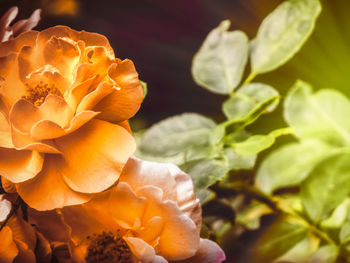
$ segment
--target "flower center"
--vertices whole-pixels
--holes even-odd
[[[122,237],[118,230],[115,236],[112,232],[97,234],[93,234],[92,236],[88,236],[87,239],[90,240],[90,244],[88,248],[88,253],[85,259],[87,263],[132,263],[132,255],[131,251],[129,247]]]
[[[54,94],[62,97],[60,90],[56,88],[54,84],[53,83],[50,87],[48,84],[44,84],[41,80],[39,84],[38,84],[33,87],[27,84],[26,85],[27,96],[22,96],[23,99],[25,99],[30,102],[35,106],[40,106],[44,101],[48,94]]]

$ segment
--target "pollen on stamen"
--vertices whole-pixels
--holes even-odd
[[[87,255],[85,259],[87,263],[132,263],[132,253],[129,247],[125,241],[122,237],[119,231],[114,234],[111,232],[104,232],[101,234],[94,234],[86,238],[91,242],[88,248]]]
[[[50,94],[54,94],[62,97],[62,95],[59,89],[55,87],[55,85],[54,84],[50,86],[48,84],[44,84],[41,80],[41,82],[33,87],[27,84],[26,85],[26,91],[27,95],[26,96],[22,96],[22,98],[30,102],[35,106],[39,106],[44,102],[46,97]]]

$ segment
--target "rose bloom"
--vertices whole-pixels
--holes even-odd
[[[132,61],[116,59],[107,39],[99,34],[73,30],[65,26],[56,26],[39,32],[28,31],[11,40],[0,43],[0,173],[3,182],[15,184],[17,192],[28,205],[38,210],[47,210],[68,205],[80,204],[90,200],[93,194],[103,191],[112,186],[118,179],[123,167],[136,147],[127,120],[137,112],[142,100],[142,88]]]
[[[0,195],[0,226],[2,226],[9,215],[10,217],[0,231],[0,238],[1,242],[0,249],[0,263],[23,262],[29,263],[42,262],[50,262],[51,258],[51,252],[50,245],[47,240],[28,223],[22,219],[22,216],[18,210],[13,214],[11,214],[12,205],[9,200],[5,199],[5,195]]]
[[[219,263],[225,259],[225,255],[217,244],[209,240],[200,238],[201,218],[201,208],[199,200],[194,197],[192,179],[173,164],[161,164],[145,161],[132,157],[128,161],[116,186],[96,196],[90,201],[81,205],[64,207],[58,211],[64,223],[56,223],[60,220],[50,210],[46,215],[30,210],[30,223],[38,225],[39,229],[50,240],[64,241],[63,232],[66,234],[73,262],[117,262],[128,263],[132,262],[155,263],[173,262],[192,263]],[[48,222],[49,227],[43,226],[42,222]],[[64,232],[62,225],[69,228]]]

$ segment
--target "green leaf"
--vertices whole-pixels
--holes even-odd
[[[339,249],[337,246],[333,245],[325,245],[320,248],[315,252],[310,261],[312,263],[332,263],[336,262],[338,256],[339,250]]]
[[[302,224],[290,217],[285,216],[281,216],[273,223],[268,227],[255,245],[253,251],[254,258],[254,262],[272,262],[284,254],[306,237],[307,228]]]
[[[331,154],[330,147],[323,143],[315,140],[308,140],[301,143],[291,143],[283,146],[269,154],[263,161],[257,172],[256,181],[256,185],[264,192],[270,194],[275,190],[279,188],[298,185],[301,182],[306,178],[315,165]]]
[[[140,80],[140,83],[143,90],[143,100],[144,100],[148,92],[147,85],[147,83],[143,81]]]
[[[296,54],[312,32],[314,28],[316,20],[321,10],[321,6],[318,0],[287,0],[281,4],[271,13],[264,19],[259,29],[256,37],[251,43],[251,55],[252,73],[254,75],[268,72],[277,68],[285,63]]]
[[[224,151],[224,155],[227,159],[228,163],[228,169],[231,170],[248,170],[253,168],[254,167],[257,156],[255,155],[243,156],[238,154],[231,148],[225,148]]]
[[[315,252],[319,247],[320,240],[316,237],[310,234],[298,243],[295,246],[282,256],[273,262],[276,263],[297,262],[309,262],[310,258]]]
[[[315,167],[306,180],[301,184],[300,193],[301,198],[306,211],[310,218],[315,222],[317,222],[328,217],[334,208],[336,208],[339,204],[343,202],[350,192],[350,153],[346,154],[338,154],[330,157]]]
[[[321,221],[320,226],[323,228],[340,228],[345,221],[349,213],[350,205],[350,198],[346,198],[338,207],[336,207],[330,217],[325,220]]]
[[[275,130],[266,135],[254,135],[250,137],[246,140],[242,142],[237,143],[233,143],[232,146],[235,150],[237,154],[244,156],[257,154],[262,151],[270,147],[275,141],[277,137],[284,135],[292,134],[293,133],[293,129],[289,127],[285,128],[283,128]]]
[[[343,95],[337,91],[324,89],[312,94],[312,87],[306,83],[298,80],[296,83],[287,95],[284,106],[285,109],[284,114],[285,118],[289,125],[295,127],[295,135],[303,139],[309,138],[322,140],[335,146],[350,145],[350,120],[346,113],[350,111],[350,101]]]
[[[196,199],[197,197],[200,201],[202,205],[214,199],[215,197],[215,192],[212,191],[208,189],[204,189],[199,191],[196,193]]]
[[[350,221],[348,221],[344,223],[341,229],[339,234],[339,238],[341,242],[341,244],[344,244],[349,242],[350,240]]]
[[[209,138],[216,125],[212,120],[195,113],[186,113],[184,114],[168,118],[154,125],[148,130],[145,133],[140,142],[139,149],[143,154],[152,156],[167,157],[176,155],[176,154],[184,152],[191,147],[204,146],[209,145]]]
[[[223,111],[227,118],[231,121],[239,121],[251,119],[255,120],[260,115],[265,112],[269,112],[273,111],[278,104],[279,100],[279,93],[275,89],[268,85],[260,83],[252,83],[242,87],[227,100],[223,104]]]
[[[212,92],[222,94],[229,94],[237,87],[241,80],[248,57],[248,39],[244,32],[238,31],[228,31],[230,24],[230,20],[225,20],[216,28],[210,32],[199,50],[194,56],[192,66],[192,75],[197,84],[202,87],[207,89]]]
[[[201,159],[203,160],[199,160],[186,163],[180,166],[181,169],[189,174],[192,178],[195,190],[196,193],[202,190],[207,188],[219,180],[223,179],[227,173],[228,169],[225,163],[221,160]]]

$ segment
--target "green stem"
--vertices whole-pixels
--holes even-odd
[[[332,245],[336,245],[336,242],[328,236],[328,234],[319,229],[314,225],[310,222],[297,213],[291,209],[286,210],[279,206],[278,204],[271,196],[267,195],[254,186],[245,184],[241,182],[237,183],[224,183],[220,184],[220,188],[229,189],[239,191],[241,191],[245,193],[249,193],[252,197],[264,203],[270,207],[273,211],[283,213],[293,217],[297,219],[303,223],[309,230],[322,239],[326,242]]]
[[[256,76],[257,75],[253,72],[251,72],[248,76],[246,80],[244,81],[243,85],[246,85],[250,83]]]

